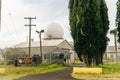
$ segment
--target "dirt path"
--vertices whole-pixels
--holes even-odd
[[[73,68],[68,68],[66,69],[60,70],[52,72],[42,74],[38,74],[30,75],[16,79],[12,79],[15,80],[79,80],[71,77],[72,69]]]

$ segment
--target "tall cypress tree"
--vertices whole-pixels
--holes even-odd
[[[108,14],[108,8],[107,8],[105,0],[100,0],[100,11],[101,25],[102,29],[101,33],[101,37],[100,41],[101,39],[100,44],[100,51],[99,56],[101,57],[97,58],[100,60],[98,60],[101,65],[103,62],[103,56],[106,50],[107,44],[107,43],[109,40],[107,36],[107,35],[109,29],[109,25]]]
[[[99,16],[98,12],[99,8],[97,1],[98,0],[70,0],[69,6],[70,10],[70,24],[71,32],[74,42],[74,46],[76,53],[77,51],[78,56],[81,60],[81,57],[87,65],[90,66],[92,62],[92,60],[97,51],[96,46],[98,44],[98,40],[97,42],[96,37],[99,37],[94,35],[98,35],[99,18]]]
[[[118,32],[118,41],[120,44],[120,0],[118,0],[117,3],[117,9],[116,20],[116,24]]]
[[[98,59],[100,53],[101,55],[102,53],[103,52],[105,47],[106,47],[106,42],[104,40],[108,39],[106,38],[106,34],[107,32],[104,31],[106,31],[108,30],[103,31],[105,26],[101,21],[106,19],[106,18],[104,19],[105,15],[102,16],[102,14],[105,12],[101,12],[103,8],[100,7],[101,3],[100,4],[100,0],[69,0],[69,5],[70,15],[69,19],[70,21],[70,26],[71,34],[73,38],[74,44],[74,48],[80,60],[83,60],[89,67],[94,60],[96,63],[96,65],[100,63],[100,59]],[[104,39],[103,41],[100,39]],[[102,49],[103,51],[101,51]]]

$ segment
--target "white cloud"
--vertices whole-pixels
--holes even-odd
[[[70,33],[68,28],[69,26],[69,22],[68,18],[69,14],[68,5],[69,0],[11,0],[3,0],[2,3],[2,29],[0,33],[0,47],[4,47],[13,45],[19,42],[25,41],[28,34],[28,27],[23,26],[26,24],[28,24],[28,20],[25,20],[24,17],[33,16],[33,17],[37,17],[37,19],[32,21],[32,23],[37,25],[36,27],[32,27],[33,31],[32,29],[32,38],[36,38],[34,39],[38,40],[38,34],[35,33],[35,30],[38,30],[42,29],[47,26],[47,24],[53,21],[58,23],[63,26],[65,35],[64,37],[69,40],[72,40],[70,36]],[[114,25],[115,27],[115,22],[116,8],[116,4],[117,0],[106,0],[108,8],[109,8],[109,12],[110,26],[112,30]],[[114,40],[111,38],[111,40],[110,44],[114,44],[113,43]],[[109,37],[114,37],[112,35]]]
[[[28,27],[23,26],[26,24],[28,24],[28,20],[25,20],[24,17],[33,16],[37,17],[37,19],[32,21],[32,23],[38,25],[35,27],[31,27],[35,30],[32,30],[32,38],[37,38],[38,36],[39,35],[35,33],[36,28],[37,29],[41,30],[40,29],[44,28],[47,24],[48,23],[54,20],[58,20],[56,21],[60,22],[60,20],[65,20],[61,18],[67,17],[65,16],[69,14],[65,14],[69,12],[67,10],[67,3],[65,4],[61,4],[65,1],[63,0],[59,1],[53,0],[33,0],[35,1],[31,0],[3,0],[2,5],[2,28],[0,36],[0,39],[1,37],[0,42],[1,42],[3,47],[9,46],[15,44],[19,42],[27,40],[26,39],[27,34],[28,36]],[[62,7],[64,7],[65,6],[66,8],[62,9]],[[57,5],[62,5],[61,7]],[[58,4],[56,5],[54,3]],[[34,1],[32,2],[29,1]],[[2,43],[7,43],[5,44]],[[64,24],[66,24],[65,22]]]

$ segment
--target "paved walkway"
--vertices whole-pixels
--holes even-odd
[[[73,68],[68,68],[66,69],[60,70],[52,72],[42,74],[38,74],[30,75],[16,79],[12,79],[15,80],[79,80],[71,77],[72,69]],[[81,80],[82,80],[82,79],[81,78]]]

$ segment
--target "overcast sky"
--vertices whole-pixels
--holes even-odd
[[[70,35],[69,28],[69,21],[68,19],[69,15],[68,4],[69,0],[2,0],[2,16],[1,23],[2,21],[2,26],[0,34],[0,48],[7,47],[11,46],[20,42],[23,42],[27,40],[28,36],[28,29],[30,28],[23,26],[26,24],[28,24],[28,20],[25,20],[24,17],[29,17],[27,16],[36,17],[38,18],[34,20],[32,20],[32,24],[36,24],[36,27],[32,27],[32,38],[39,41],[38,34],[34,31],[44,29],[48,24],[52,22],[56,22],[60,24],[63,27],[64,31],[64,38],[68,40],[68,41],[72,41],[72,39]],[[115,28],[115,24],[116,10],[116,4],[117,0],[106,0],[107,5],[109,10],[110,29],[111,29]],[[108,37],[109,35],[111,41],[110,42],[109,44],[112,45],[114,44],[114,41],[113,36],[108,34]]]

